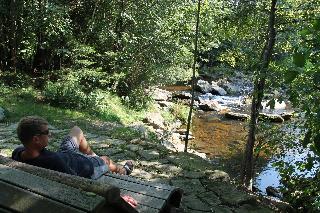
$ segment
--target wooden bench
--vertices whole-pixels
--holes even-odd
[[[18,162],[8,158],[0,156],[0,194],[9,194],[11,193],[34,197],[42,196],[42,200],[56,204],[63,205],[65,208],[73,208],[74,212],[129,212],[170,212],[179,207],[182,196],[182,190],[168,185],[152,183],[136,179],[132,177],[109,174],[100,178],[99,180],[92,180],[45,169]],[[80,196],[84,205],[77,205],[71,200],[58,200],[62,192],[56,191],[61,188]],[[133,208],[120,197],[120,195],[131,195],[138,203],[137,208]],[[26,212],[19,209],[12,209],[10,206],[2,204],[0,199],[0,211],[5,210],[12,212]],[[40,191],[29,189],[35,187],[33,181],[46,183],[35,188],[44,188]],[[25,177],[29,180],[24,186],[18,177]],[[91,203],[90,196],[96,197],[97,201],[93,204]],[[5,178],[10,174],[15,174],[16,179]],[[83,208],[90,204],[92,208]],[[2,203],[8,203],[9,198]],[[1,176],[1,171],[5,171]],[[52,195],[51,191],[56,193]],[[43,209],[38,211],[43,212]],[[73,212],[69,209],[68,212]]]
[[[129,195],[135,199],[139,203],[136,209],[140,212],[146,212],[150,213],[157,212],[170,212],[177,208],[179,208],[183,192],[180,188],[174,187],[169,185],[144,181],[128,176],[113,174],[108,174],[103,176],[99,179],[97,181],[101,183],[105,183],[110,184],[119,188],[121,195]]]

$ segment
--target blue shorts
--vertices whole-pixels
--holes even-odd
[[[77,154],[81,155],[87,158],[92,163],[93,169],[93,173],[90,178],[93,179],[97,179],[107,172],[109,171],[108,167],[102,159],[98,156],[92,156],[81,153],[79,149],[79,146],[72,136],[67,136],[61,142],[59,151],[64,152],[73,152]]]

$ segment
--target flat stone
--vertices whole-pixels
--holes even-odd
[[[203,185],[209,190],[212,191],[219,196],[220,196],[227,191],[234,191],[236,187],[226,182],[217,182],[209,180],[202,180]]]
[[[213,212],[216,213],[233,213],[233,211],[231,210],[232,209],[226,206],[216,206],[214,207],[213,208]]]
[[[158,129],[163,129],[165,128],[164,124],[165,120],[164,119],[160,113],[148,113],[148,114],[143,120],[143,122],[147,123],[153,127],[153,128]]]
[[[117,154],[122,152],[122,151],[121,149],[113,148],[106,148],[108,149],[100,150],[99,151],[100,155],[113,156]]]
[[[210,180],[217,181],[223,181],[228,182],[230,181],[230,177],[226,172],[219,170],[215,170],[209,175],[208,179]]]
[[[212,168],[212,166],[209,161],[205,160],[202,158],[193,154],[183,152],[179,152],[179,153],[173,155],[173,154],[168,156],[167,159],[168,160],[172,163],[184,169],[184,170],[197,171],[204,171]]]
[[[90,140],[91,139],[100,137],[98,135],[90,133],[86,133],[85,136],[86,138]]]
[[[206,175],[202,172],[192,171],[183,171],[181,175],[180,173],[180,176],[191,179],[197,179],[202,178]]]
[[[195,210],[206,212],[211,212],[211,208],[194,195],[190,195],[188,196],[184,196],[182,202],[184,202],[185,206],[190,209]]]
[[[117,146],[126,144],[127,143],[123,140],[115,139],[105,138],[101,138],[101,142],[107,143],[108,144]]]
[[[273,122],[280,122],[278,123],[284,122],[284,118],[281,117],[283,116],[276,114],[260,113],[259,114],[259,120],[267,120]]]
[[[124,160],[128,159],[127,155],[126,155],[123,153],[117,153],[119,154],[112,155],[111,159],[114,160]]]
[[[143,150],[144,149],[140,146],[132,144],[130,144],[126,146],[127,149],[133,152],[135,152],[139,150]]]
[[[141,160],[140,162],[141,166],[146,167],[154,167],[160,164],[158,161],[147,161]]]
[[[244,121],[249,119],[250,117],[250,115],[242,113],[231,112],[227,112],[223,115],[225,115],[225,117],[229,119],[240,120]]]
[[[150,160],[158,159],[160,155],[159,152],[158,152],[154,150],[140,150],[139,153],[143,158],[149,161]]]
[[[202,186],[201,182],[197,179],[173,179],[172,181],[171,179],[171,184],[178,187],[182,188],[184,192],[184,194],[188,195],[198,193],[202,193],[206,191],[204,187]]]
[[[136,159],[137,159],[137,155],[136,152],[132,152],[132,151],[125,150],[124,153],[124,154],[126,157],[126,159],[133,159],[131,160]]]
[[[222,203],[221,202],[221,201],[217,195],[216,195],[212,192],[206,192],[196,195],[203,201],[211,206],[216,206]]]
[[[89,142],[91,147],[94,149],[106,149],[110,147],[110,144],[100,143],[93,143]]]
[[[177,167],[177,166],[166,164],[157,164],[159,165],[155,165],[155,168],[163,172],[168,172],[176,174],[182,172],[182,168]]]
[[[274,211],[266,207],[264,207],[253,205],[245,204],[239,208],[235,210],[235,213],[270,213],[274,212]]]
[[[131,175],[136,178],[140,178],[145,180],[149,180],[153,178],[153,175],[143,170],[136,168],[135,168],[132,173]]]
[[[246,193],[235,190],[231,191],[225,191],[221,196],[221,200],[224,204],[236,206],[247,203],[255,203],[256,201],[254,197],[247,194]]]

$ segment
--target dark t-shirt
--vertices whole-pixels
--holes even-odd
[[[46,149],[43,149],[38,157],[31,159],[23,161],[21,158],[21,153],[26,149],[23,147],[17,147],[12,154],[12,159],[25,163],[36,166],[48,169],[79,176],[83,177],[90,178],[93,173],[93,165],[91,161],[87,158],[79,153],[73,152],[53,152]]]

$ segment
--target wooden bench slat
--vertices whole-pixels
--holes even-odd
[[[161,209],[165,206],[166,202],[166,200],[153,197],[144,195],[145,194],[140,194],[139,192],[135,192],[124,189],[121,190],[121,195],[128,195],[135,199],[138,203],[139,204],[153,208],[161,210],[159,209]]]
[[[104,176],[107,176],[112,177],[123,180],[130,182],[138,182],[139,184],[146,185],[151,187],[158,188],[165,190],[171,191],[175,189],[176,189],[176,187],[165,184],[150,182],[145,181],[136,179],[136,178],[129,176],[125,175],[113,174],[109,173]]]
[[[25,172],[5,166],[0,164],[0,180],[9,183],[16,185],[22,188],[27,189],[45,197],[49,197],[58,201],[59,202],[67,204],[76,208],[84,210],[84,211],[93,212],[100,208],[105,202],[104,198],[93,193],[89,194],[85,192],[60,183],[48,180]]]
[[[139,182],[131,182],[116,178],[117,177],[107,176],[103,176],[97,181],[102,182],[104,182],[118,187],[121,189],[126,189],[131,191],[138,192],[141,194],[143,194],[154,197],[158,198],[163,199],[165,200],[171,193],[170,191],[161,189],[160,188],[156,188],[149,185],[144,185]]]
[[[74,208],[70,206],[68,206],[34,193],[20,188],[7,183],[0,180],[0,206],[6,207],[5,211],[2,211],[2,208],[0,208],[0,212],[16,212],[37,213],[57,213],[55,212],[64,213],[70,213],[68,212],[76,213],[85,212]]]

